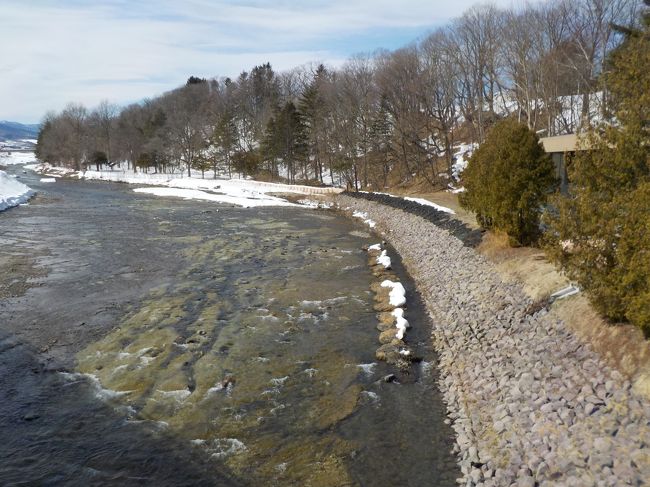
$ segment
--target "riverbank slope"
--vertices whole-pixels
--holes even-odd
[[[493,265],[446,231],[415,215],[367,200],[341,195],[335,198],[341,208],[364,212],[376,223],[376,227],[400,254],[409,272],[417,283],[433,322],[433,340],[440,355],[441,385],[456,435],[461,469],[468,485],[555,485],[559,482],[569,485],[641,485],[650,475],[650,426],[650,405],[632,391],[631,384],[544,307],[533,301],[517,283],[503,281]]]

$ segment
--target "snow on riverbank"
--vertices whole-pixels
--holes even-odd
[[[2,211],[26,202],[34,193],[28,186],[18,181],[13,177],[5,173],[4,171],[0,171],[0,211]]]
[[[328,194],[341,192],[340,188],[324,187],[315,187],[272,183],[243,179],[206,179],[195,177],[184,177],[180,175],[137,173],[122,170],[106,171],[88,171],[77,173],[79,178],[88,179],[120,182],[143,185],[157,186],[153,188],[136,188],[136,192],[152,194],[159,196],[175,196],[187,199],[199,199],[246,207],[275,206],[299,206],[268,193]]]
[[[363,212],[359,212],[355,211],[352,216],[356,218],[359,218],[363,220],[365,224],[367,224],[370,228],[374,228],[376,224],[373,220],[367,218],[367,214]]]
[[[259,193],[254,195],[244,192],[237,194],[220,194],[207,192],[202,190],[167,187],[145,187],[141,188],[135,188],[133,192],[143,193],[166,197],[179,197],[185,199],[193,199],[211,201],[245,207],[245,208],[264,206],[299,206],[284,200]]]
[[[442,206],[423,198],[419,198],[413,197],[403,196],[382,192],[374,192],[360,191],[360,193],[370,194],[374,194],[387,196],[398,199],[402,199],[422,205],[432,207],[437,210],[446,213],[454,215],[455,213],[453,210],[447,207]]]
[[[187,177],[180,173],[170,174],[134,172],[122,169],[99,171],[90,170],[78,171],[66,168],[57,167],[45,164],[28,164],[24,168],[33,170],[45,176],[56,177],[70,177],[82,179],[121,182],[129,184],[151,186],[151,188],[135,188],[136,192],[168,197],[178,197],[186,199],[195,199],[211,201],[245,207],[276,206],[300,206],[271,194],[275,193],[320,194],[332,194],[341,192],[342,188],[326,187],[316,187],[265,182],[246,179],[207,179],[195,176]]]
[[[428,206],[432,207],[439,211],[451,214],[455,214],[455,212],[449,208],[436,204],[428,200],[422,198],[404,197],[404,201],[405,200],[417,203],[421,205]]]
[[[386,287],[390,288],[389,297],[390,302],[391,306],[398,307],[403,306],[406,302],[405,294],[406,295],[405,289],[400,282],[394,282],[389,280],[385,280],[381,283],[381,287]]]
[[[15,151],[11,152],[4,152],[0,153],[0,165],[8,166],[11,165],[18,165],[34,163],[36,162],[36,158],[33,152],[18,152]]]

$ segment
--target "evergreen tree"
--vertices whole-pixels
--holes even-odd
[[[555,181],[553,164],[541,146],[538,137],[525,125],[509,119],[498,123],[489,131],[486,139],[470,158],[467,169],[463,172],[463,181],[466,191],[460,198],[462,206],[476,213],[477,220],[482,227],[503,231],[510,237],[511,245],[527,245],[535,242],[541,233],[539,223],[541,207]]]
[[[390,159],[392,130],[389,111],[386,105],[386,99],[382,97],[379,108],[373,117],[370,128],[371,159],[373,163],[375,178],[375,183],[379,190],[386,186],[390,169]]]
[[[275,114],[268,120],[264,142],[262,148],[265,158],[270,161],[282,160],[288,170],[290,183],[294,183],[298,165],[302,164],[303,169],[307,156],[307,145],[305,129],[302,119],[295,105],[291,102],[287,102],[281,109],[276,110]]]
[[[603,124],[591,130],[583,141],[589,149],[578,153],[569,172],[569,177],[572,184],[570,197],[557,199],[558,212],[549,222],[552,229],[549,252],[579,284],[588,292],[595,307],[613,320],[628,320],[650,334],[650,17],[646,13],[641,30],[628,30],[625,41],[610,57],[602,80],[609,91],[611,108],[616,120],[612,125]]]
[[[327,72],[326,68],[321,64],[318,68],[311,83],[304,91],[299,101],[298,108],[303,122],[309,159],[313,162],[313,175],[322,182],[323,161],[327,147],[325,139],[326,137],[326,102],[323,93],[323,84],[326,80]]]

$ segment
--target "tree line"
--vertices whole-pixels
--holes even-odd
[[[607,90],[598,84],[608,54],[621,42],[614,25],[632,25],[638,16],[639,0],[559,0],[503,10],[492,5],[473,6],[458,18],[401,49],[354,56],[339,68],[309,65],[278,73],[267,63],[241,73],[236,79],[190,77],[185,85],[160,96],[121,108],[106,101],[91,110],[80,104],[70,104],[60,112],[45,115],[38,138],[37,155],[43,161],[77,168],[110,166],[123,161],[130,169],[162,172],[199,170],[212,176],[242,174],[292,182],[333,183],[377,189],[419,178],[434,186],[446,185],[451,174],[454,146],[461,142],[482,142],[489,128],[502,118],[514,118],[539,134],[552,135],[580,131],[594,121],[610,117]]]

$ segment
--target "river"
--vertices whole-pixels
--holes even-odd
[[[378,333],[370,284],[372,277],[363,247],[379,240],[364,227],[335,213],[301,208],[233,208],[212,203],[135,194],[127,184],[59,180],[49,184],[15,166],[8,169],[40,193],[29,204],[0,214],[0,398],[3,410],[0,426],[0,483],[23,485],[347,485],[388,486],[453,485],[460,475],[453,454],[453,432],[445,422],[445,407],[436,386],[436,358],[429,345],[429,324],[413,284],[392,252],[393,267],[407,289],[408,318],[412,328],[406,339],[422,359],[404,373],[374,359]],[[394,373],[398,381],[383,380]]]

